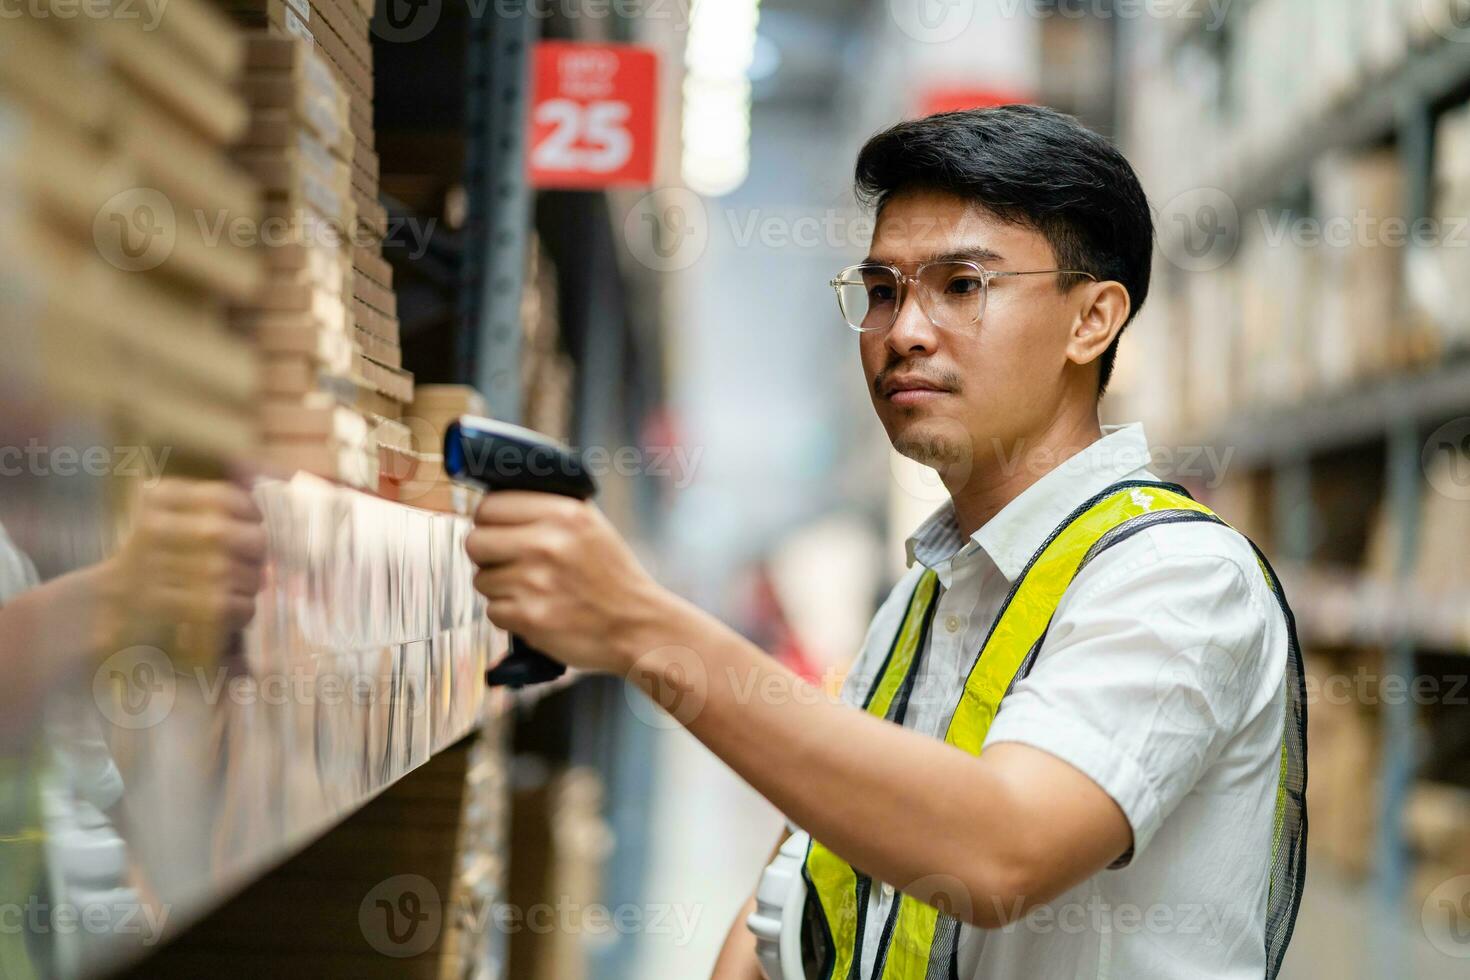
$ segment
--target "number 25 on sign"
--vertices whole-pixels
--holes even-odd
[[[636,46],[548,41],[537,44],[535,51],[528,160],[529,180],[534,187],[588,189],[616,186],[644,186],[652,184],[656,137],[658,56],[653,50]]]

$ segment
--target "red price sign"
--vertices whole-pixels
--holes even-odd
[[[548,41],[537,44],[535,51],[528,162],[530,183],[538,187],[580,189],[652,184],[655,154],[658,55],[652,50],[635,46]]]

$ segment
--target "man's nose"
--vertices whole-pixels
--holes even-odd
[[[916,284],[909,282],[903,291],[902,302],[894,322],[887,333],[886,342],[891,350],[898,354],[927,353],[937,348],[938,330],[922,308]]]

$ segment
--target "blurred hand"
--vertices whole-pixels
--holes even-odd
[[[260,513],[247,490],[232,483],[165,478],[142,493],[132,531],[115,556],[106,563],[104,571],[112,614],[109,618],[115,644],[154,635],[158,629],[194,624],[227,631],[242,629],[253,618],[266,552],[266,534]]]
[[[475,512],[475,526],[465,542],[468,555],[479,568],[474,587],[487,599],[490,620],[567,665],[590,671],[623,672],[640,652],[638,630],[659,617],[660,604],[667,595],[645,571],[616,530],[594,505],[558,495],[524,492],[487,493]]]

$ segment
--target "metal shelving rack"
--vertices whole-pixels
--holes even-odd
[[[522,397],[520,368],[522,336],[521,301],[531,220],[531,194],[524,168],[526,122],[529,102],[531,51],[537,35],[537,22],[524,3],[513,0],[496,6],[493,16],[472,16],[467,51],[466,185],[469,193],[469,224],[461,269],[461,320],[459,361],[465,372],[464,380],[485,395],[493,417],[514,421],[520,418]]]
[[[1308,564],[1318,531],[1314,509],[1301,503],[1309,498],[1314,463],[1326,453],[1380,442],[1385,445],[1385,500],[1394,530],[1394,589],[1397,595],[1411,595],[1418,554],[1420,512],[1425,485],[1421,456],[1425,433],[1433,426],[1470,411],[1470,358],[1461,357],[1427,370],[1394,376],[1288,408],[1241,414],[1213,434],[1207,442],[1235,449],[1237,463],[1271,473],[1272,509],[1278,548],[1284,563]],[[1447,42],[1412,54],[1402,68],[1387,77],[1366,82],[1362,95],[1336,108],[1288,145],[1258,162],[1245,180],[1220,180],[1243,212],[1303,195],[1315,160],[1329,151],[1393,142],[1402,156],[1408,176],[1403,214],[1410,223],[1431,213],[1435,121],[1441,108],[1470,91],[1470,45]],[[1402,819],[1419,760],[1414,703],[1398,698],[1399,703],[1382,706],[1380,798],[1373,891],[1383,910],[1402,909],[1411,866]],[[1412,676],[1423,637],[1404,616],[1383,625],[1385,676]],[[1395,933],[1386,929],[1375,949],[1383,976],[1393,975],[1402,961]]]

